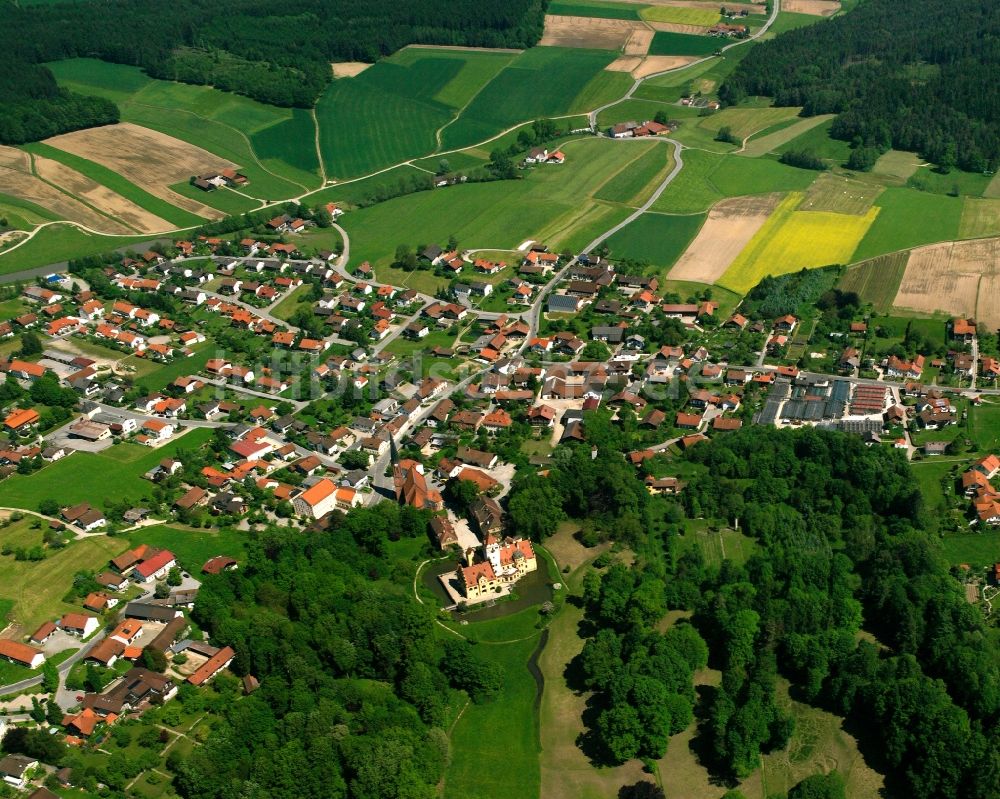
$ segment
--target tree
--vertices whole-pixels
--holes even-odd
[[[170,588],[166,581],[158,581],[155,586],[154,591],[154,597],[158,599],[164,599],[170,596]]]
[[[43,347],[39,337],[34,331],[26,330],[20,335],[20,349],[19,354],[26,357],[43,353]]]
[[[872,170],[880,154],[876,148],[859,146],[853,149],[851,152],[846,165],[848,169],[857,171],[868,172]]]
[[[451,168],[450,161],[446,158],[441,158],[438,163],[438,167],[437,172],[438,175],[444,175],[451,172]]]
[[[499,180],[513,179],[517,177],[517,170],[514,163],[508,154],[504,150],[496,149],[491,152],[489,161],[487,168],[494,177]]]
[[[668,116],[665,111],[659,109],[654,116],[653,121],[659,124],[663,125],[667,124],[669,120]]]
[[[45,516],[56,517],[60,512],[60,505],[55,499],[47,498],[40,501],[38,507],[39,513]]]
[[[739,138],[735,136],[729,126],[721,126],[714,140],[722,142],[737,145],[741,144]]]
[[[618,799],[665,799],[665,794],[662,788],[655,783],[648,781],[640,781],[630,785],[622,786],[619,790],[618,795]]]
[[[165,672],[167,666],[167,662],[164,653],[160,651],[147,646],[143,649],[142,654],[143,665],[149,670],[161,673]]]
[[[43,693],[50,694],[56,692],[59,686],[59,675],[57,667],[50,661],[47,660],[43,665],[42,670],[42,681],[41,685]]]
[[[845,785],[843,779],[836,770],[824,774],[818,774],[807,777],[791,789],[788,794],[788,799],[845,799]]]
[[[166,578],[166,584],[172,587],[176,587],[181,585],[183,581],[182,573],[180,567],[175,566],[170,569]]]
[[[522,536],[540,541],[555,533],[559,523],[566,517],[562,507],[562,499],[555,487],[546,479],[530,477],[518,484],[508,504],[508,517],[512,530]]]

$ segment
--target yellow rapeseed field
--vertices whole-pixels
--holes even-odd
[[[664,6],[654,6],[643,9],[639,15],[645,20],[652,22],[662,22],[686,25],[692,25],[710,27],[720,20],[720,15],[717,10],[695,8]]]
[[[874,206],[864,215],[843,214],[830,212],[796,211],[804,195],[800,192],[793,192],[786,197],[764,225],[755,235],[718,282],[721,286],[744,295],[764,277],[785,274],[807,268],[847,263],[877,215],[880,209]]]

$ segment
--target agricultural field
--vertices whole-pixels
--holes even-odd
[[[963,203],[962,199],[929,194],[911,189],[889,187],[875,200],[875,207],[880,209],[878,216],[854,254],[854,261],[864,260],[878,255],[936,242],[952,240],[958,237]]]
[[[844,178],[825,171],[811,184],[798,210],[805,211],[824,211],[860,215],[868,213],[883,188],[878,185]]]
[[[1000,172],[999,174],[994,175],[983,194],[984,197],[991,198],[1000,198]]]
[[[840,11],[841,5],[840,0],[786,0],[781,7],[790,12],[824,17],[831,16]]]
[[[222,159],[238,165],[250,180],[244,191],[250,195],[265,199],[279,199],[296,195],[319,185],[318,160],[314,143],[315,129],[310,112],[302,109],[279,108],[215,89],[152,79],[136,68],[88,59],[72,59],[46,64],[62,86],[83,94],[96,94],[113,100],[121,107],[123,121],[144,126],[208,151]]]
[[[833,122],[829,117],[825,117],[823,122],[806,130],[796,137],[776,147],[775,152],[779,154],[796,150],[808,152],[824,160],[831,166],[838,166],[846,161],[849,157],[851,149],[848,142],[832,138],[829,134]],[[804,122],[816,118],[805,118]]]
[[[397,245],[442,242],[454,233],[464,247],[483,249],[511,249],[528,239],[542,239],[555,248],[583,246],[578,240],[588,234],[592,239],[610,226],[607,213],[623,218],[629,209],[592,198],[602,185],[624,173],[650,149],[664,146],[657,142],[636,142],[629,145],[588,137],[560,145],[568,160],[561,166],[536,166],[522,181],[469,184],[413,194],[353,212],[342,220],[351,237],[353,262],[367,260],[380,269],[391,262]],[[413,276],[426,276],[439,286],[444,280],[420,271]],[[397,276],[382,270],[379,277],[394,280]],[[406,285],[419,288],[411,279]],[[386,237],[386,230],[394,231],[391,237]]]
[[[916,154],[904,151],[890,150],[879,156],[873,169],[874,174],[900,179],[904,181],[910,178],[918,169],[922,161]]]
[[[613,0],[554,0],[546,7],[549,15],[625,19],[637,21],[641,19],[640,14],[646,7],[640,4],[617,2]]]
[[[797,210],[802,200],[802,193],[791,193],[777,208],[718,282],[731,290],[745,294],[765,276],[784,274],[806,268],[848,263],[852,254],[878,214],[878,209],[873,208],[863,216],[836,213]]]
[[[654,266],[668,268],[674,264],[691,242],[701,227],[705,219],[705,215],[668,215],[656,213],[646,213],[604,242],[609,248],[613,257],[645,261]]]
[[[691,7],[687,6],[657,5],[646,8],[641,11],[641,18],[649,22],[669,23],[674,24],[695,26],[708,28],[720,21],[721,17],[717,8],[706,3],[704,7]]]
[[[97,163],[40,142],[22,146],[24,150],[60,163],[104,186],[175,228],[196,226],[202,223],[202,218],[181,209],[142,189],[119,174]]]
[[[755,135],[746,142],[741,154],[748,157],[759,157],[775,151],[792,141],[802,141],[807,133],[813,132],[817,127],[824,126],[832,119],[832,115],[820,115],[793,120],[788,124],[784,124],[771,131],[763,131],[761,135]],[[804,149],[810,149],[807,145]]]
[[[925,313],[939,312],[971,316],[992,327],[1000,326],[1000,239],[993,238],[959,242],[945,242],[914,249],[909,255],[901,284],[894,303],[898,307]]]
[[[511,53],[481,53],[459,50],[411,47],[379,62],[356,77],[334,80],[318,103],[316,112],[320,128],[320,146],[329,176],[339,178],[365,174],[417,156],[426,156],[438,149],[437,132],[450,122],[466,104],[516,57]]]
[[[104,566],[109,558],[120,554],[125,548],[125,542],[102,536],[95,536],[74,542],[62,549],[52,551],[43,561],[16,561],[12,555],[0,556],[0,582],[3,599],[12,601],[13,605],[9,612],[9,620],[19,625],[27,632],[31,632],[43,621],[56,618],[64,613],[81,610],[62,601],[69,590],[75,573],[84,569],[97,570]],[[10,543],[14,546],[42,545],[42,530],[31,530],[32,516],[0,529],[0,544]]]
[[[620,97],[633,82],[627,74],[608,72],[604,69],[616,58],[616,54],[608,51],[551,47],[536,47],[519,55],[477,94],[459,116],[442,134],[442,146],[446,149],[456,149],[470,146],[499,133],[519,123],[541,117],[555,117],[584,112]]]
[[[963,203],[959,231],[959,238],[971,238],[1000,235],[1000,200],[984,199],[966,197]]]
[[[27,230],[48,221],[53,221],[58,218],[53,212],[29,201],[9,194],[0,193],[0,217],[6,218],[8,227],[12,229]]]
[[[626,169],[603,184],[594,194],[595,199],[621,203],[635,207],[641,204],[662,180],[673,164],[672,147],[665,144],[649,148]]]
[[[713,207],[697,236],[668,274],[669,279],[711,284],[717,282],[764,224],[780,202],[781,194],[773,194],[735,198],[722,201]]]
[[[605,17],[601,18],[590,16],[559,16],[548,14],[545,18],[545,25],[543,37],[539,42],[540,46],[605,50],[621,52],[626,56],[646,56],[654,32],[644,23],[631,20]]]
[[[907,263],[908,253],[903,252],[881,256],[856,264],[845,270],[837,285],[842,291],[853,291],[865,302],[871,303],[874,309],[880,313],[886,313],[891,309],[899,289]]]
[[[721,152],[734,150],[734,145],[714,140],[723,127],[729,128],[732,136],[741,141],[755,133],[797,117],[800,109],[793,107],[747,107],[742,106],[728,108],[697,120],[692,120],[681,125],[674,137],[686,145]]]
[[[707,56],[713,54],[722,46],[719,39],[712,37],[665,31],[657,31],[653,38],[648,51],[650,55],[665,56],[669,55],[686,56]]]

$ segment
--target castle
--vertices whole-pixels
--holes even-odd
[[[507,538],[502,541],[493,533],[487,535],[481,549],[483,560],[476,562],[477,549],[469,548],[465,554],[467,564],[460,569],[465,597],[469,600],[480,600],[492,593],[500,593],[507,587],[511,586],[528,573],[537,570],[537,559],[530,541],[520,538]]]

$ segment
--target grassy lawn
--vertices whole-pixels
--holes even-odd
[[[105,253],[130,244],[150,240],[150,236],[109,236],[86,233],[73,226],[65,224],[55,224],[42,229],[27,243],[16,248],[0,252],[0,274],[5,274],[35,267],[59,263],[75,258]]]
[[[165,525],[157,525],[137,529],[129,534],[129,543],[134,546],[144,543],[157,548],[169,549],[177,556],[182,567],[196,576],[205,562],[216,555],[227,555],[240,560],[245,559],[247,534],[231,529],[213,529],[195,530]]]
[[[983,453],[1000,453],[1000,403],[993,398],[984,400],[981,405],[971,407],[969,413],[969,420],[971,437]]]
[[[237,193],[227,188],[218,188],[209,192],[203,191],[186,182],[172,184],[169,188],[175,193],[217,209],[228,215],[237,215],[260,208],[260,202]]]
[[[416,340],[399,336],[388,344],[384,351],[403,357],[408,357],[419,352],[428,352],[435,347],[450,348],[454,346],[457,331],[450,330],[434,330],[422,339]]]
[[[307,298],[313,286],[305,284],[295,289],[291,292],[275,306],[270,311],[271,315],[281,319],[287,320],[296,312],[301,304],[311,305],[311,301]]]
[[[493,799],[538,799],[540,787],[538,717],[535,711],[538,688],[527,666],[539,642],[539,633],[526,640],[509,644],[480,644],[479,654],[501,665],[505,677],[502,690],[491,702],[479,705],[470,703],[451,731],[451,761],[446,771],[443,788],[444,799],[461,799],[482,793],[484,779],[488,776],[489,786],[488,795]]]
[[[21,147],[29,152],[55,160],[69,167],[114,191],[164,220],[179,228],[199,226],[203,223],[203,219],[147,192],[122,176],[102,165],[43,143],[38,142]]]
[[[125,548],[125,543],[102,535],[71,542],[66,548],[55,551],[42,561],[16,561],[13,556],[0,556],[0,582],[4,599],[13,603],[8,611],[9,619],[21,625],[26,633],[30,633],[43,621],[57,618],[67,612],[78,611],[82,608],[61,601],[71,587],[74,574],[81,570],[100,570],[110,558],[120,554]],[[0,531],[0,540],[4,540],[10,528]],[[39,531],[34,531],[40,544],[41,536]]]
[[[47,498],[56,498],[64,506],[87,501],[99,506],[108,494],[109,486],[114,486],[114,500],[126,499],[137,502],[152,495],[153,484],[141,476],[161,460],[176,454],[179,450],[194,449],[211,438],[212,430],[207,428],[196,428],[157,449],[129,443],[116,445],[101,453],[79,452],[50,464],[29,476],[14,474],[0,484],[0,506],[19,507],[35,511],[40,501]]]
[[[208,360],[218,353],[213,341],[207,341],[201,344],[191,347],[194,353],[191,357],[183,358],[178,358],[168,363],[154,364],[148,361],[144,361],[137,365],[151,364],[154,368],[143,374],[139,379],[142,385],[151,391],[159,390],[170,384],[178,377],[200,372]]]
[[[990,530],[978,533],[944,535],[941,540],[941,546],[942,554],[950,565],[968,564],[973,567],[974,572],[1000,561],[1000,532]]]

